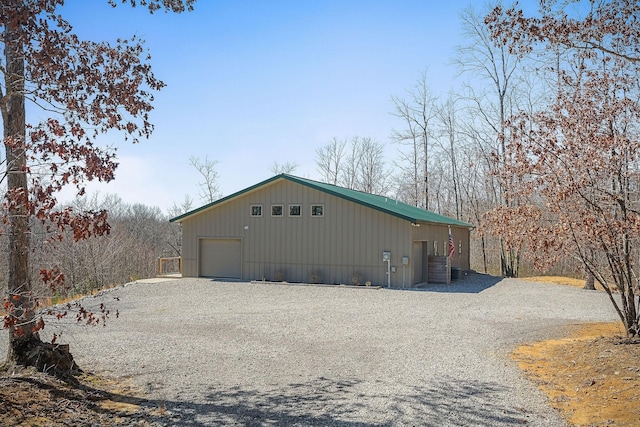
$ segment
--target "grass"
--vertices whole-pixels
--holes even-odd
[[[561,285],[565,285],[580,288],[584,288],[585,284],[585,280],[559,276],[534,276],[522,278],[522,280],[538,282],[554,284]],[[596,280],[595,285],[595,290],[604,290],[600,284]]]

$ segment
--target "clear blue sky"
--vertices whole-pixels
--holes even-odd
[[[449,64],[461,39],[459,13],[470,4],[470,0],[384,0],[234,1],[198,0],[193,12],[180,15],[148,12],[123,6],[112,9],[105,0],[69,0],[65,7],[66,16],[79,36],[96,40],[112,40],[138,35],[146,40],[155,74],[168,85],[157,96],[151,119],[157,126],[151,139],[134,145],[115,139],[108,142],[117,145],[120,162],[115,181],[98,189],[102,193],[116,193],[128,203],[139,202],[166,209],[189,193],[194,199],[196,208],[202,204],[198,196],[198,175],[189,164],[189,156],[218,160],[219,185],[225,196],[270,177],[273,161],[298,163],[297,175],[318,180],[314,150],[329,143],[332,138],[369,137],[388,145],[391,130],[402,125],[392,114],[391,95],[401,95],[415,83],[421,71],[427,69],[433,94],[445,93],[458,84],[454,80],[457,70]],[[388,164],[394,160],[396,148],[390,146]]]

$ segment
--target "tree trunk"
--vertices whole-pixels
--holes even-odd
[[[48,371],[58,374],[78,370],[69,351],[67,346],[56,346],[42,342],[35,328],[35,304],[29,273],[30,241],[30,214],[27,175],[25,89],[25,77],[24,42],[20,23],[4,22],[5,64],[5,88],[6,92],[0,101],[3,123],[3,140],[6,152],[7,179],[8,259],[8,296],[14,307],[12,315],[16,321],[9,329],[9,344],[6,368],[16,365],[33,366],[42,371]]]
[[[484,273],[487,274],[488,272],[488,263],[486,249],[486,244],[484,234],[481,238],[481,244],[483,260]]]
[[[43,371],[51,371],[59,373],[78,369],[66,347],[43,343],[35,329],[35,301],[32,292],[29,270],[30,242],[30,215],[27,176],[25,90],[25,77],[24,44],[20,25],[16,23],[4,23],[5,61],[5,93],[0,102],[0,108],[2,112],[4,144],[6,152],[7,176],[8,259],[8,295],[14,307],[13,314],[16,323],[9,328],[9,345],[7,359],[7,367],[14,365],[33,366]]]
[[[23,53],[23,43],[20,39],[20,30],[6,22],[4,31],[6,64],[5,83],[6,93],[2,100],[3,133],[7,167],[8,267],[8,295],[15,308],[13,315],[17,318],[17,325],[9,329],[10,340],[8,362],[16,358],[15,350],[22,347],[22,343],[39,337],[32,333],[34,316],[28,265],[30,244],[28,209],[26,202],[28,197],[27,190],[25,139],[26,126],[25,117],[24,80],[25,73]]]
[[[586,274],[585,284],[584,289],[589,290],[595,290],[595,278],[593,274],[587,271]]]
[[[512,249],[505,248],[504,240],[500,239],[500,253],[501,269],[501,273],[503,277],[518,277],[518,272],[519,262],[517,252]]]

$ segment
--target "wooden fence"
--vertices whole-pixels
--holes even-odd
[[[159,257],[158,260],[158,269],[157,276],[175,276],[182,275],[182,261],[181,257]]]

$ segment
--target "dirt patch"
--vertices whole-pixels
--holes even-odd
[[[124,425],[129,426],[151,426],[154,420],[163,415],[163,407],[135,397],[136,391],[125,379],[114,380],[87,374],[78,377],[76,384],[69,384],[49,375],[30,370],[26,370],[9,375],[5,373],[0,374],[0,425],[9,427],[18,426],[58,426],[79,425],[112,426]]]
[[[569,338],[558,340],[550,340],[521,346],[512,353],[512,357],[526,374],[547,396],[551,405],[558,410],[572,424],[582,426],[640,426],[640,343],[632,344],[624,343],[624,329],[621,323],[585,324],[573,329]]]
[[[523,280],[530,281],[562,285],[566,285],[578,288],[584,288],[585,284],[585,280],[559,276],[536,276],[530,277],[523,278]],[[595,280],[594,286],[596,290],[604,291],[604,288]]]

